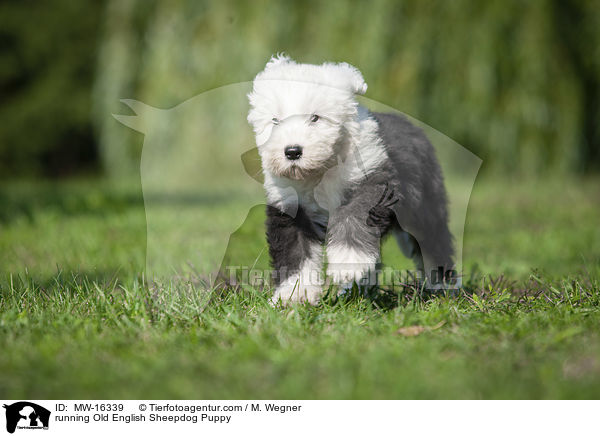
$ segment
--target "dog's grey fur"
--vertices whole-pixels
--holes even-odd
[[[404,253],[414,259],[417,268],[428,273],[442,268],[448,271],[453,265],[453,249],[452,238],[448,228],[447,200],[442,173],[433,148],[422,130],[400,115],[381,113],[371,113],[379,125],[379,134],[388,157],[376,170],[369,173],[361,182],[350,187],[344,192],[342,204],[330,214],[325,235],[318,221],[313,219],[300,205],[295,218],[274,206],[267,206],[267,236],[277,284],[283,281],[300,268],[303,260],[309,256],[311,248],[326,241],[328,245],[338,245],[354,248],[379,259],[380,241],[387,233],[394,232]]]

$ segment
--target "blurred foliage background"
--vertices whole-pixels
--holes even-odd
[[[117,176],[138,171],[142,137],[118,123],[110,114],[126,112],[118,99],[131,97],[160,108],[170,108],[204,91],[224,85],[251,80],[273,53],[283,51],[302,62],[346,61],[361,69],[369,86],[367,96],[420,119],[463,145],[484,159],[483,171],[516,174],[552,172],[571,173],[594,172],[600,168],[600,11],[597,1],[574,0],[502,1],[474,2],[469,0],[437,1],[240,1],[224,0],[206,1],[112,0],[81,2],[58,0],[51,2],[3,2],[0,6],[0,178],[18,175],[67,175],[89,171]]]
[[[600,1],[570,0],[251,1],[215,0],[7,0],[0,2],[0,350],[11,350],[0,354],[0,397],[332,398],[598,398],[600,383],[599,285],[600,269]],[[346,61],[360,68],[370,86],[364,100],[397,109],[440,131],[427,130],[437,151],[460,147],[438,132],[449,136],[482,158],[485,176],[464,185],[468,159],[440,159],[442,165],[463,164],[446,179],[450,199],[451,228],[462,249],[467,293],[455,299],[421,299],[419,294],[397,288],[400,303],[372,303],[362,298],[280,312],[267,306],[263,294],[247,287],[213,291],[209,273],[232,266],[269,268],[264,230],[264,190],[254,176],[260,167],[256,156],[244,154],[256,166],[245,174],[240,156],[253,146],[252,132],[246,121],[248,84],[273,53],[284,51],[301,62]],[[390,237],[382,246],[384,264],[401,272],[412,267]],[[405,338],[402,328],[424,327],[423,335]]]

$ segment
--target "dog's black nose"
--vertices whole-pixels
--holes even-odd
[[[285,147],[284,152],[285,156],[290,160],[296,160],[300,158],[302,154],[302,147],[298,145],[293,145]]]

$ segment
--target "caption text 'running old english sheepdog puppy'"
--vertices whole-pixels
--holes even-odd
[[[354,95],[366,93],[367,85],[357,69],[346,63],[314,65],[297,63],[288,57],[280,55],[272,58],[254,80],[252,92],[248,96],[251,108],[247,117],[254,130],[264,173],[264,185],[267,197],[267,237],[277,287],[272,303],[296,301],[318,302],[325,284],[322,272],[326,261],[326,277],[341,290],[363,283],[376,268],[380,255],[380,239],[393,231],[404,254],[413,259],[417,270],[427,272],[450,271],[453,266],[452,238],[448,228],[447,200],[442,174],[433,148],[421,130],[402,117],[394,114],[372,113],[358,104]],[[431,273],[425,273],[426,288],[434,288]]]

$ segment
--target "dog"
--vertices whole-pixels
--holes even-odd
[[[360,71],[347,63],[326,63],[319,65],[298,63],[285,55],[275,55],[255,78],[248,96],[250,107],[247,119],[253,129],[262,165],[267,202],[266,215],[266,231],[276,287],[272,300],[272,304],[298,302],[318,303],[324,290],[324,268],[328,280],[342,291],[360,283],[374,271],[379,261],[381,238],[393,232],[405,256],[413,259],[418,271],[426,271],[425,276],[431,281],[430,272],[453,268],[453,242],[448,226],[447,198],[442,172],[433,148],[422,130],[400,115],[370,112],[358,104],[355,96],[365,94],[367,86]]]

